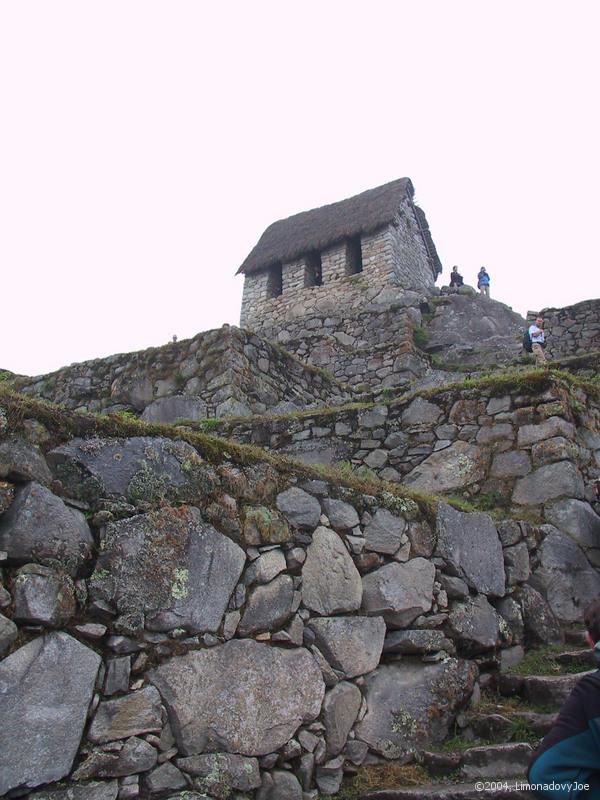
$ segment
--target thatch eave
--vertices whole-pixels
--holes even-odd
[[[342,201],[300,213],[274,223],[265,230],[257,244],[237,271],[246,275],[265,270],[276,264],[292,261],[311,251],[321,251],[353,237],[371,234],[391,223],[398,214],[402,202],[407,198],[412,201],[414,188],[409,178],[402,178]]]

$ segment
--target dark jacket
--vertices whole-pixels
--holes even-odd
[[[462,286],[464,282],[463,280],[463,276],[456,272],[451,272],[450,281],[450,286]]]
[[[600,799],[600,669],[582,678],[576,685],[561,710],[555,723],[534,754],[528,769],[529,784],[536,784],[535,793],[537,797],[558,800]],[[574,783],[590,785],[589,791],[576,790]],[[541,788],[539,784],[554,784],[553,788]]]

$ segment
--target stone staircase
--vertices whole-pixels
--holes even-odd
[[[360,800],[471,800],[532,800],[534,795],[526,789],[526,775],[528,763],[538,743],[550,729],[560,708],[577,681],[595,667],[592,653],[585,642],[585,634],[574,629],[565,633],[566,645],[563,651],[545,653],[546,663],[553,674],[518,674],[519,670],[495,675],[484,691],[481,702],[457,719],[457,741],[461,745],[455,750],[449,749],[443,752],[421,752],[419,760],[432,781],[419,785],[375,789],[359,795]],[[469,739],[473,741],[473,746],[468,746]]]

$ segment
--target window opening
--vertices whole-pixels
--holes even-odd
[[[305,274],[304,287],[322,286],[322,262],[320,252],[313,252],[306,255],[305,260],[306,265],[305,270]]]
[[[269,269],[267,281],[267,297],[268,299],[280,296],[282,293],[282,263],[278,263],[271,266]]]
[[[346,271],[346,275],[351,275],[359,273],[363,271],[362,255],[361,240],[359,235],[348,240]]]

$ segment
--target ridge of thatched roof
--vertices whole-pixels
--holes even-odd
[[[414,189],[410,178],[402,178],[338,202],[300,213],[273,223],[264,232],[256,245],[239,268],[238,273],[250,274],[267,268],[276,263],[291,261],[310,251],[320,251],[350,237],[371,233],[392,221],[397,214],[402,201],[408,196],[412,200]],[[441,271],[441,266],[434,247],[424,213],[418,208],[418,220],[432,263],[432,270]]]

